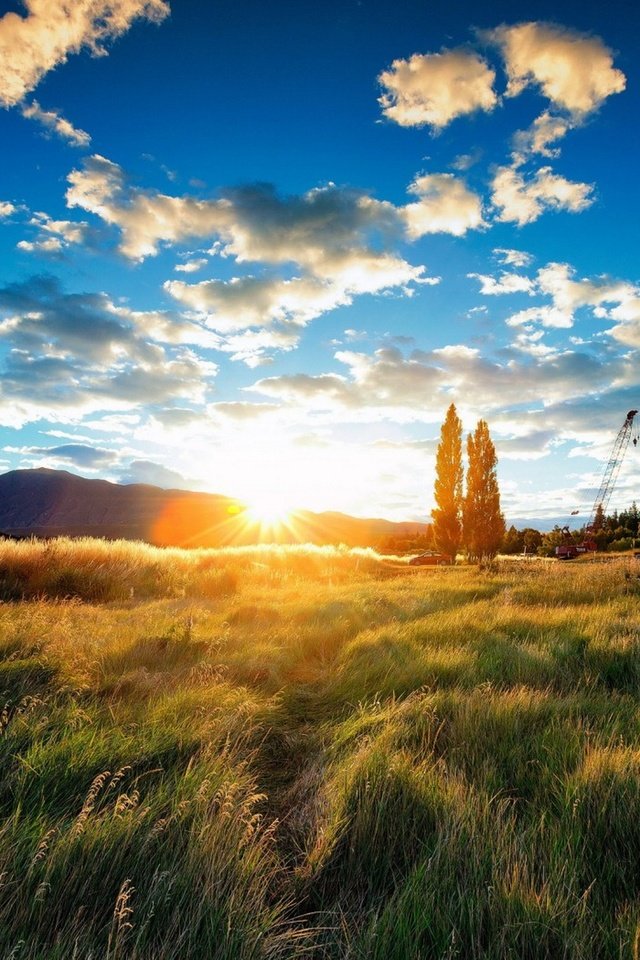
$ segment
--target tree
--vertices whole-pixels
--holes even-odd
[[[511,525],[509,529],[507,530],[501,546],[501,552],[511,555],[521,553],[524,546],[523,531],[518,531],[514,525]]]
[[[523,531],[523,546],[525,551],[531,554],[536,553],[542,542],[542,534],[536,528],[525,528]]]
[[[463,503],[463,538],[469,559],[479,561],[493,558],[501,545],[505,532],[504,517],[500,509],[500,495],[496,471],[497,459],[495,448],[490,436],[487,423],[482,419],[478,421],[475,433],[468,436],[467,447],[468,466],[466,481],[466,492]]]
[[[441,428],[441,436],[436,457],[436,474],[434,494],[436,506],[432,511],[434,542],[438,551],[451,557],[454,562],[461,540],[461,517],[463,470],[462,461],[462,424],[457,415],[455,405],[451,403]]]
[[[605,517],[603,508],[602,503],[598,503],[597,507],[595,512],[594,519],[591,529],[594,533],[603,529],[605,525]]]
[[[546,557],[551,557],[555,556],[556,547],[569,543],[580,543],[585,538],[578,532],[569,532],[567,527],[563,528],[556,524],[551,530],[543,534],[540,545],[538,548],[538,555]]]

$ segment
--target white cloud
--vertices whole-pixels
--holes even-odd
[[[30,225],[37,228],[38,233],[34,241],[21,240],[17,245],[18,249],[31,253],[58,254],[71,245],[85,243],[88,229],[88,223],[80,221],[54,220],[43,212],[36,212],[29,221]]]
[[[498,211],[497,220],[504,222],[514,222],[519,226],[536,221],[547,209],[560,210],[576,213],[586,209],[593,201],[593,185],[568,180],[562,176],[554,173],[550,167],[541,167],[528,180],[518,168],[518,164],[498,168],[492,183],[492,204]]]
[[[635,346],[640,343],[640,287],[624,281],[601,278],[594,280],[586,278],[575,279],[575,270],[567,263],[549,263],[538,271],[534,284],[534,291],[549,298],[549,302],[513,314],[507,321],[508,325],[514,327],[537,323],[545,327],[570,328],[574,325],[576,312],[584,307],[590,309],[596,318],[617,320],[616,326],[607,332],[620,342]]]
[[[372,230],[389,237],[400,233],[401,225],[396,208],[391,204],[378,201],[356,190],[341,189],[332,184],[316,188],[299,196],[281,197],[268,185],[253,185],[228,191],[218,200],[198,200],[189,196],[171,196],[130,186],[121,167],[96,154],[85,161],[84,168],[70,172],[67,201],[70,207],[78,206],[119,227],[122,232],[121,253],[137,261],[156,254],[161,243],[174,244],[192,237],[214,237],[221,241],[220,253],[233,256],[240,261],[257,261],[279,264],[294,261],[316,269],[357,245],[362,245]]]
[[[275,351],[287,352],[294,349],[298,345],[300,338],[300,328],[294,324],[283,324],[277,328],[265,329],[248,329],[221,339],[218,349],[231,355],[231,360],[243,362],[251,368],[262,366],[273,362],[271,354]]]
[[[353,328],[345,329],[343,333],[346,340],[351,343],[369,339],[368,331],[362,330],[358,330]]]
[[[21,284],[14,284],[0,289],[0,340],[9,345],[0,374],[0,423],[15,426],[43,418],[70,423],[88,412],[130,409],[149,404],[169,404],[176,399],[203,402],[218,367],[193,353],[188,344],[211,346],[212,333],[187,320],[150,313],[135,312],[113,304],[105,294],[66,294],[54,278],[36,277]]]
[[[453,400],[470,419],[497,413],[524,404],[550,404],[608,389],[617,377],[622,377],[629,365],[622,359],[569,350],[547,354],[541,350],[530,355],[507,350],[501,359],[484,358],[478,350],[462,343],[428,351],[414,351],[407,357],[394,348],[384,348],[370,354],[342,351],[336,352],[336,359],[347,368],[347,373],[299,374],[270,377],[259,380],[249,389],[313,416],[329,415],[333,421],[349,421],[438,422],[445,406]]]
[[[117,225],[122,231],[121,253],[130,259],[141,260],[150,255],[155,255],[161,242],[174,243],[195,235],[207,236],[220,229],[228,218],[228,213],[223,202],[198,201],[189,197],[172,197],[157,193],[147,193],[129,186],[122,170],[118,165],[99,155],[95,155],[85,160],[84,169],[71,171],[68,178],[70,184],[66,196],[68,207],[79,207],[100,217],[107,223]]]
[[[484,225],[482,214],[482,203],[480,197],[469,190],[463,181],[451,174],[433,174],[418,176],[409,187],[409,191],[419,197],[418,201],[405,206],[403,211],[409,237],[413,239],[429,234],[442,232],[458,236],[464,235],[469,229],[478,229]]]
[[[483,36],[500,46],[504,57],[508,79],[507,96],[517,96],[528,84],[538,85],[545,96],[557,106],[580,118],[598,108],[606,98],[625,89],[626,79],[621,71],[613,67],[612,53],[599,37],[585,35],[555,24],[538,22],[528,22],[511,26],[503,25],[494,30],[485,32]]]
[[[171,196],[130,186],[120,166],[96,154],[68,176],[67,205],[90,211],[122,231],[121,253],[136,261],[157,253],[160,244],[175,244],[193,237],[214,238],[219,245],[209,252],[235,257],[240,263],[250,261],[274,264],[298,263],[316,276],[330,278],[356,260],[387,269],[382,255],[374,253],[373,239],[377,248],[387,247],[406,233],[411,240],[428,233],[442,232],[457,235],[482,225],[481,199],[453,174],[433,174],[416,177],[408,191],[420,199],[401,207],[354,189],[338,187],[331,183],[294,196],[280,197],[270,185],[251,185],[226,191],[218,200],[198,200],[189,196]]]
[[[406,262],[388,255],[372,255],[369,261],[366,254],[356,252],[352,257],[345,255],[342,262],[333,264],[333,276],[329,279],[310,276],[287,279],[246,276],[233,278],[229,281],[213,280],[192,284],[176,280],[165,282],[164,287],[171,296],[193,310],[211,328],[222,335],[217,349],[232,353],[232,359],[241,360],[252,367],[268,360],[268,350],[291,350],[300,339],[300,328],[315,318],[337,307],[351,304],[356,294],[377,293],[413,282],[422,282],[422,268],[411,267]]]
[[[209,326],[222,334],[258,326],[268,326],[277,321],[291,320],[302,325],[326,311],[350,301],[343,288],[310,278],[294,278],[290,280],[246,276],[233,278],[228,281],[212,280],[191,284],[176,280],[165,282],[164,288],[175,299],[206,317]]]
[[[0,201],[0,219],[5,219],[13,215],[17,210],[16,206],[12,203],[8,201]]]
[[[531,265],[534,259],[532,255],[526,252],[508,248],[494,248],[493,253],[494,257],[501,263],[507,266],[513,266],[517,268],[523,268]]]
[[[516,327],[538,322],[544,327],[555,328],[569,328],[573,326],[573,317],[569,315],[564,311],[552,305],[541,305],[534,307],[525,309],[517,312],[509,317],[506,322],[508,326]]]
[[[426,233],[443,232],[458,235],[483,224],[480,199],[452,174],[420,176],[409,189],[419,200],[399,207],[356,190],[328,184],[295,196],[281,197],[269,185],[254,185],[227,191],[218,199],[198,200],[188,196],[169,196],[130,185],[120,167],[103,157],[93,156],[69,175],[68,205],[90,211],[121,230],[120,251],[129,258],[139,260],[156,253],[161,244],[175,244],[196,236],[210,239],[217,254],[235,259],[238,264],[256,263],[268,269],[260,275],[236,276],[229,280],[211,279],[191,284],[176,279],[165,282],[165,290],[175,299],[198,313],[214,331],[226,336],[245,330],[253,348],[233,350],[232,355],[253,363],[257,361],[256,345],[283,342],[287,350],[298,337],[290,328],[274,330],[271,338],[254,329],[288,324],[301,325],[330,310],[351,304],[356,296],[398,290],[407,295],[415,284],[437,284],[438,278],[425,276],[425,266],[413,266],[392,249],[405,239],[413,240]],[[226,339],[219,348],[228,349]],[[291,276],[292,264],[298,275]]]
[[[184,264],[178,264],[173,267],[175,272],[191,274],[197,272],[205,266],[207,265],[208,261],[206,258],[197,258],[186,261]]]
[[[514,135],[514,148],[518,157],[523,159],[532,154],[536,154],[549,158],[554,158],[560,155],[560,148],[552,145],[563,138],[570,129],[576,125],[570,119],[565,117],[555,116],[548,111],[544,112],[536,118],[527,130],[519,131]]]
[[[27,93],[34,89],[45,74],[66,61],[68,55],[87,49],[94,55],[105,54],[104,43],[126,32],[134,20],[141,17],[158,23],[169,13],[169,5],[162,0],[75,0],[71,3],[60,0],[23,0],[27,13],[26,18],[14,12],[7,12],[0,20],[0,101],[6,108],[19,103]]]
[[[531,294],[533,290],[533,281],[529,278],[520,274],[516,274],[502,273],[499,278],[475,273],[470,273],[466,275],[472,279],[477,279],[481,286],[480,293],[483,295],[497,295],[519,293],[527,293]]]
[[[64,246],[64,242],[60,237],[52,236],[43,236],[35,241],[29,241],[23,240],[18,242],[17,248],[25,252],[34,253],[39,253],[47,255],[56,255],[61,253]]]
[[[379,82],[386,91],[379,101],[385,116],[402,126],[418,126],[429,125],[436,130],[441,129],[455,118],[478,110],[491,111],[498,101],[493,88],[495,73],[477,53],[463,49],[452,49],[434,54],[415,54],[407,60],[400,59],[393,62],[391,68],[379,76]]]
[[[83,148],[88,147],[91,141],[90,135],[84,131],[75,127],[56,110],[44,110],[35,99],[28,104],[22,106],[22,115],[26,118],[35,120],[47,130],[76,147]]]
[[[633,291],[629,291],[628,295],[624,297],[618,305],[610,309],[607,315],[610,319],[619,321],[607,332],[622,344],[636,348],[640,347],[640,287],[636,287]]]

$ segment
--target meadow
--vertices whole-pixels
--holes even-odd
[[[154,549],[137,544],[61,541],[0,543],[0,957],[15,960],[290,960],[544,960],[636,960],[640,954],[640,564],[627,558],[608,563],[498,562],[489,567],[415,568],[367,550],[291,547],[188,551]]]

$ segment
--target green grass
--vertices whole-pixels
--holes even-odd
[[[260,960],[453,960],[637,960],[640,952],[640,572],[629,559],[608,564],[498,563],[486,571],[470,567],[416,569],[369,551],[296,547],[181,552],[122,543],[52,541],[43,543],[0,543],[0,956],[14,960]]]

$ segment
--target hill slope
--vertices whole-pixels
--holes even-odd
[[[0,531],[13,535],[55,536],[60,535],[136,539],[159,545],[198,546],[218,546],[264,542],[344,543],[351,546],[372,546],[389,537],[412,537],[426,532],[427,524],[411,523],[402,524],[380,519],[361,519],[338,513],[297,512],[291,523],[281,527],[265,529],[249,518],[244,504],[225,496],[180,490],[168,490],[145,484],[120,485],[103,480],[83,478],[67,472],[42,468],[30,470],[16,470],[0,476]]]

